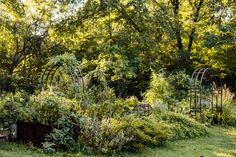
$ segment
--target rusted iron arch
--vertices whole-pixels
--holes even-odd
[[[62,62],[57,62],[59,63],[56,63],[52,65],[48,65],[45,69],[41,78],[41,86],[42,88],[46,88],[48,84],[49,81],[49,85],[53,85],[52,84],[55,74],[59,68],[63,66],[66,63]],[[81,76],[82,83],[83,93],[84,91],[85,85],[83,77],[83,73],[81,68],[80,67],[78,71],[80,76]]]
[[[48,81],[50,78],[50,84],[51,86],[52,82],[55,72],[64,64],[62,62],[58,62],[58,63],[52,65],[48,65],[45,69],[41,78],[41,87],[44,88],[48,85]]]
[[[191,114],[191,108],[192,108],[192,92],[193,92],[193,87],[192,88],[193,80],[197,72],[197,71],[201,70],[199,68],[195,70],[194,72],[192,73],[191,79],[190,79],[190,88],[189,88],[189,95],[190,97],[189,97],[189,101],[190,101],[190,114]],[[194,90],[195,90],[195,89]],[[196,91],[195,92],[196,92]]]
[[[209,102],[210,103],[212,108],[212,113],[214,108],[216,111],[222,113],[222,95],[223,91],[222,82],[219,76],[215,70],[211,68],[207,67],[209,68],[199,68],[195,70],[192,74],[190,81],[190,90],[189,88],[190,95],[189,93],[190,99],[190,116],[193,111],[195,118],[197,113],[200,113],[200,117],[202,117],[203,111],[203,106],[202,102],[204,93],[203,92],[203,82],[205,77],[207,77],[206,73],[207,74],[209,75],[208,81],[211,82],[208,87],[211,87],[211,94],[210,94],[212,98],[211,99]],[[219,100],[220,98],[220,102]]]
[[[215,75],[210,68],[204,68],[204,70],[202,72],[200,82],[200,103],[199,101],[200,107],[200,115],[202,118],[202,112],[203,108],[202,104],[203,106],[202,101],[202,93],[203,95],[202,90],[204,89],[202,89],[203,87],[202,82],[203,84],[203,79],[206,73],[209,73],[210,77],[210,79],[215,86],[216,86],[215,90],[216,88],[217,90],[217,86],[218,82],[216,77],[215,76]],[[215,103],[212,102],[209,102],[211,103],[212,110],[213,112],[214,104]],[[211,94],[212,96],[213,97],[213,94],[212,92]],[[216,109],[217,107],[217,102],[216,104]],[[212,76],[213,76],[214,79],[212,79]],[[215,84],[214,82],[215,81],[216,82]],[[213,91],[214,89],[214,88],[212,89]],[[213,98],[212,99],[213,102],[213,99]],[[212,81],[213,80],[214,80],[214,81]]]
[[[54,76],[56,72],[63,64],[59,65],[58,64],[55,68],[55,69],[51,75],[50,84],[51,86],[52,84],[52,83]],[[52,72],[52,71],[51,70],[51,72]],[[47,82],[46,81],[46,83],[47,83]]]
[[[200,74],[203,73],[204,69],[205,68],[201,68],[198,72],[196,77],[195,78],[195,83],[194,81],[195,85],[196,86],[197,86],[198,80]],[[199,85],[201,86],[201,82]]]
[[[192,81],[194,77],[197,73],[198,70],[199,72],[200,68],[199,68],[195,70],[192,74],[190,81],[190,85],[192,85]]]
[[[190,85],[191,87],[194,83],[195,88],[197,85],[197,83],[199,79],[199,77],[201,78],[199,83],[200,83],[201,86],[205,73],[209,71],[211,72],[211,77],[212,75],[214,79],[216,83],[216,84],[222,87],[222,83],[221,80],[217,74],[217,78],[216,75],[217,72],[215,71],[211,68],[199,68],[194,71],[190,80]]]
[[[208,71],[212,74],[209,76],[213,76],[215,82],[215,86],[216,90],[218,88],[220,88],[220,90],[223,90],[222,83],[221,79],[220,79],[219,75],[216,75],[217,73],[214,69],[210,68],[206,68],[201,77],[200,83],[202,84],[204,76],[207,71]],[[212,77],[211,78],[212,80]]]
[[[195,119],[197,115],[197,110],[199,110],[200,111],[200,115],[201,115],[201,108],[200,106],[200,110],[197,107],[198,101],[198,97],[199,99],[198,94],[202,91],[200,90],[201,84],[198,84],[198,78],[200,74],[205,69],[203,68],[198,68],[200,69],[196,69],[193,73],[192,76],[193,76],[190,81],[190,116],[192,111],[194,112]],[[192,91],[194,95],[193,101],[194,99],[194,104],[192,108]],[[193,88],[192,86],[193,84]]]
[[[194,84],[195,89],[198,84],[197,83],[199,79],[199,74],[200,76],[200,86],[202,85],[203,79],[205,75],[205,73],[209,71],[211,75],[210,76],[213,76],[215,83],[216,81],[216,86],[222,88],[220,89],[224,89],[222,87],[222,82],[219,76],[218,76],[216,71],[215,71],[211,68],[202,68],[200,69],[201,68],[197,69],[194,71],[190,80],[190,90],[193,88],[191,88]],[[210,78],[212,81],[212,77]]]
[[[209,70],[215,78],[216,81],[218,81],[216,84],[216,89],[221,92],[220,93],[221,98],[219,99],[221,99],[220,106],[220,110],[221,114],[223,110],[222,107],[222,102],[223,90],[223,86],[222,81],[217,73],[218,72],[213,69],[211,67]]]
[[[216,81],[219,81],[214,85],[216,85],[216,89],[219,95],[219,90],[220,92],[220,113],[224,112],[223,111],[222,102],[223,104],[223,85],[221,80],[219,76],[220,75],[214,75],[218,73],[213,69],[211,67],[209,70],[215,78]],[[219,104],[215,104],[217,105]],[[215,106],[217,107],[219,106]]]

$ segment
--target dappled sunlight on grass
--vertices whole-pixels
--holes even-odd
[[[236,155],[236,128],[233,128],[231,127],[226,129],[227,128],[222,129],[222,131],[220,135],[217,136],[223,136],[226,141],[222,141],[222,143],[226,146],[221,148],[217,151],[216,156],[223,157],[235,157]]]
[[[208,136],[192,139],[182,140],[174,142],[171,142],[167,143],[165,147],[157,148],[153,149],[149,149],[142,153],[137,156],[144,157],[149,157],[153,156],[158,157],[198,157],[202,156],[207,157],[236,157],[236,128],[228,127],[230,128],[216,127],[211,127],[213,128],[209,128],[209,130],[210,134]],[[138,155],[133,155],[136,156]]]
[[[121,156],[136,157],[136,156],[143,157],[198,157],[202,156],[207,157],[236,157],[236,128],[228,127],[230,128],[217,127],[213,127],[209,129],[210,134],[206,136],[198,138],[192,139],[182,140],[174,142],[170,142],[166,143],[166,145],[162,147],[150,148],[141,153],[135,154],[125,154]],[[0,143],[0,157],[30,157],[34,156],[41,157],[45,157],[48,155],[40,153],[37,149],[31,148],[25,146],[12,143]],[[63,156],[63,154],[58,153],[51,156]],[[76,154],[79,156],[84,156],[81,154]],[[75,157],[75,154],[71,155]]]
[[[219,157],[235,157],[235,155],[228,154],[224,153],[217,153],[216,156]]]

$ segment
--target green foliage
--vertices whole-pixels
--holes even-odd
[[[200,123],[195,120],[181,114],[171,112],[167,112],[162,115],[162,120],[164,120],[169,125],[171,132],[171,136],[169,137],[171,140],[184,139],[196,137],[200,136],[205,135],[208,133],[207,129],[205,125]]]
[[[163,73],[157,74],[153,73],[152,76],[151,83],[150,81],[150,86],[146,93],[145,92],[145,97],[146,101],[152,104],[154,104],[158,102],[156,101],[160,101],[165,104],[168,104],[168,101],[172,93],[172,90],[170,85]]]
[[[202,1],[192,0],[194,1],[183,0],[183,3],[178,2],[174,3],[164,0],[157,2],[156,0],[148,1],[123,0],[119,1],[103,0],[76,1],[72,0],[54,2],[49,0],[41,1],[36,0],[18,1],[10,1],[4,0],[0,5],[2,12],[0,15],[0,69],[0,83],[1,89],[9,91],[14,91],[19,88],[33,92],[38,86],[39,82],[37,78],[42,72],[47,62],[53,63],[72,59],[68,55],[76,54],[76,58],[82,65],[86,61],[88,66],[84,69],[83,76],[96,69],[101,69],[106,76],[108,85],[114,89],[116,95],[123,98],[133,95],[141,98],[141,93],[146,92],[150,78],[151,68],[155,71],[163,68],[170,72],[186,69],[186,73],[191,73],[194,68],[201,66],[212,66],[220,70],[225,75],[234,74],[235,60],[234,50],[235,46],[235,3],[228,1],[220,1],[210,0]],[[187,93],[181,91],[174,93],[178,100]],[[62,78],[67,84],[71,81],[66,74]],[[50,61],[51,57],[66,53],[66,54]],[[77,64],[67,62],[71,67],[78,68]],[[70,88],[75,94],[77,89],[71,85]],[[73,97],[72,93],[68,92],[69,97]],[[67,69],[66,72],[72,72],[71,69]],[[62,84],[58,87],[63,88]]]
[[[184,111],[186,107],[186,100],[188,96],[189,77],[184,71],[180,71],[175,73],[171,74],[167,77],[165,73],[163,72],[159,72],[159,74],[157,74],[153,72],[149,88],[144,95],[145,101],[155,106],[155,105],[160,107],[163,108],[167,108],[168,105],[168,109],[177,111],[178,112],[184,112]]]
[[[113,154],[122,151],[130,151],[137,152],[141,151],[147,147],[151,147],[163,145],[168,140],[177,140],[198,137],[207,134],[208,132],[205,126],[194,120],[180,114],[169,112],[164,112],[160,110],[154,110],[153,116],[145,117],[140,117],[134,114],[131,114],[124,110],[130,104],[123,104],[121,100],[115,103],[119,104],[119,109],[114,111],[114,118],[108,117],[112,115],[101,114],[101,110],[95,109],[98,113],[89,115],[91,116],[71,114],[64,114],[58,121],[58,126],[47,138],[45,145],[45,153],[48,149],[57,150],[59,149],[73,151],[83,151],[86,153],[95,153]],[[79,126],[79,132],[74,132],[74,126]],[[71,117],[75,117],[73,121],[71,121]],[[106,107],[104,111],[108,110]]]
[[[126,149],[129,149],[133,151],[139,151],[143,149],[147,146],[152,146],[150,147],[163,145],[168,138],[170,132],[166,126],[166,125],[163,124],[157,121],[155,118],[151,117],[137,117],[133,115],[128,115],[130,116],[124,117],[124,119],[125,121],[130,128],[130,136],[133,137],[133,138],[126,147]]]
[[[102,117],[112,117],[117,118],[122,117],[133,112],[133,109],[136,104],[138,104],[138,102],[137,98],[133,97],[131,97],[124,100],[123,99],[107,100],[102,103],[98,104],[93,104],[89,107],[87,109],[88,114],[93,117],[93,116]]]
[[[6,128],[8,128],[11,123],[16,123],[17,120],[21,120],[23,117],[24,112],[26,112],[25,107],[26,103],[28,100],[28,94],[24,92],[18,92],[13,95],[12,93],[3,94],[1,99],[0,100],[0,125]]]
[[[22,1],[3,0],[0,5],[0,9],[2,12],[0,15],[0,40],[2,41],[0,47],[0,68],[1,66],[0,74],[3,82],[1,82],[1,89],[14,92],[18,88],[27,90],[34,91],[38,83],[37,78],[42,69],[42,65],[45,63],[50,56],[64,52],[62,49],[57,51],[53,50],[59,46],[52,41],[51,41],[48,33],[45,33],[50,29],[49,21],[53,19],[52,15],[54,10],[56,9],[52,6],[56,5],[51,1],[39,1],[33,0],[21,2]]]
[[[73,152],[76,152],[80,148],[76,141],[79,131],[79,120],[80,116],[75,113],[65,112],[62,117],[59,118],[57,122],[57,126],[53,131],[53,132],[48,135],[47,134],[46,140],[43,144],[43,146],[42,150],[46,153],[51,153],[56,151],[56,149],[61,149]]]
[[[33,118],[33,121],[39,122],[44,124],[55,125],[57,124],[59,118],[61,117],[67,112],[74,108],[78,108],[78,105],[76,101],[74,100],[67,99],[64,97],[54,93],[51,91],[43,91],[36,95],[32,95],[26,107],[32,109],[32,113],[30,114]]]
[[[174,89],[173,88],[173,92],[172,97],[177,100],[180,101],[187,98],[188,96],[188,91],[190,79],[190,77],[187,73],[186,75],[186,71],[177,71],[177,72],[170,74],[167,79],[168,81]]]
[[[235,99],[234,101],[235,94],[230,91],[226,86],[224,86],[223,91],[223,98],[222,96],[223,100],[222,104],[223,106],[223,111],[222,115],[219,116],[219,120],[220,119],[222,124],[225,125],[236,126],[236,108]]]
[[[121,119],[107,118],[101,120],[94,118],[89,118],[83,119],[82,123],[82,127],[81,136],[79,139],[81,138],[83,149],[87,151],[87,152],[96,151],[104,153],[116,153],[122,150],[131,151],[140,151],[148,146],[155,146],[164,144],[167,138],[167,132],[166,127],[159,123],[154,120],[147,118],[141,118],[134,115],[128,115]],[[88,126],[87,122],[88,123],[93,125]]]
[[[227,86],[225,84],[223,88],[222,101],[222,114],[221,112],[211,111],[213,110],[209,108],[205,108],[203,114],[203,120],[207,123],[214,125],[224,125],[235,126],[236,122],[236,114],[235,114],[236,109],[235,102],[234,98],[235,94],[231,92],[229,88],[225,87]],[[218,106],[218,111],[220,111],[220,106]]]
[[[103,104],[104,101],[109,100],[115,100],[114,90],[109,87],[106,79],[106,75],[102,69],[98,68],[92,70],[88,72],[82,72],[86,65],[80,63],[75,57],[75,55],[66,53],[65,54],[52,57],[50,61],[47,63],[46,68],[51,67],[57,65],[61,65],[55,72],[54,77],[49,76],[49,80],[47,80],[48,76],[44,76],[44,80],[41,81],[44,83],[44,88],[50,87],[53,92],[62,94],[65,97],[71,99],[76,99],[81,106],[85,109],[93,104]],[[45,84],[49,82],[51,84]]]
[[[55,145],[54,143],[46,142],[44,142],[42,148],[43,148],[43,152],[50,154],[48,153],[53,153],[57,150],[54,149]]]
[[[32,96],[17,93],[13,95],[9,93],[0,100],[0,125],[8,125],[19,120],[38,122],[55,126],[56,128],[44,144],[44,152],[53,152],[59,148],[73,151],[82,150],[88,152],[114,153],[123,150],[139,151],[145,147],[162,145],[168,139],[175,139],[190,138],[206,134],[206,128],[197,122],[179,114],[162,111],[167,109],[187,114],[188,108],[188,89],[189,77],[186,73],[191,73],[194,67],[211,65],[225,74],[234,75],[235,59],[235,3],[230,1],[200,0],[167,1],[163,0],[159,1],[155,0],[148,1],[126,0],[115,1],[103,0],[73,1],[29,0],[25,1],[3,0],[0,4],[0,89],[6,91],[18,91],[18,89],[24,89],[32,93]],[[235,125],[235,105],[231,97],[224,100],[223,115],[209,115],[209,119],[219,118],[223,124]],[[142,92],[145,100],[151,104],[154,110],[152,116],[146,117],[140,117],[132,114],[133,108],[138,102],[137,97],[142,100]],[[46,80],[37,80],[47,66],[53,66],[63,64],[57,71],[51,71],[55,74],[51,84],[50,77],[42,92],[36,93],[37,87]],[[74,130],[75,126],[80,126],[79,135]],[[157,71],[165,68],[165,72]]]
[[[114,153],[120,151],[123,147],[129,140],[131,138],[126,135],[126,130],[127,126],[122,122],[115,119],[109,119],[111,118],[104,119],[100,119],[87,117],[83,117],[82,121],[81,122],[81,136],[79,137],[79,141],[83,151],[87,152],[88,153],[97,152],[109,154],[107,153]],[[88,125],[88,124],[92,124],[93,125]]]

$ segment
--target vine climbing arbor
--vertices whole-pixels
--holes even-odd
[[[52,60],[46,65],[41,77],[41,88],[44,89],[48,88],[48,86],[53,86],[53,85],[58,87],[61,83],[60,88],[62,88],[62,89],[69,85],[70,85],[75,88],[75,84],[79,84],[81,85],[83,90],[84,90],[84,82],[82,69],[79,63],[73,55],[68,55],[63,56],[59,56]],[[66,90],[65,88],[64,91]]]
[[[189,94],[190,96],[190,115],[196,119],[200,119],[202,122],[204,118],[204,113],[209,114],[208,110],[210,113],[214,113],[221,114],[222,112],[222,92],[223,94],[222,82],[218,74],[217,75],[217,71],[211,68],[199,68],[194,71],[191,77],[190,84]]]

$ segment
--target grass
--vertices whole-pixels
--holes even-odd
[[[160,148],[150,149],[149,149],[138,155],[134,155],[132,156],[153,157],[201,157],[199,156],[208,157],[236,157],[236,128],[233,128],[213,127],[209,129],[210,133],[208,136],[193,139],[176,141],[177,142],[170,142],[166,144],[166,146]]]
[[[0,157],[49,157],[49,155],[44,154],[40,152],[40,151],[35,148],[34,148],[27,146],[19,144],[4,142],[0,142]]]
[[[202,156],[207,157],[236,157],[236,128],[228,127],[230,128],[217,127],[213,127],[209,129],[210,133],[208,136],[192,139],[176,141],[177,142],[169,142],[163,147],[154,148],[150,148],[141,153],[135,154],[128,154],[124,156],[131,157],[188,157],[198,157]],[[57,157],[64,156],[76,156],[67,154],[59,153],[51,155],[47,155],[42,153],[38,150],[34,148],[18,144],[10,143],[0,142],[0,157],[44,157],[59,156]],[[85,156],[80,154],[75,155],[77,156]]]
[[[20,144],[4,142],[0,142],[0,157],[63,157],[78,156],[80,157],[80,154],[73,155],[66,153],[61,153],[49,154],[45,154],[43,153],[38,149],[31,146],[28,146]]]

